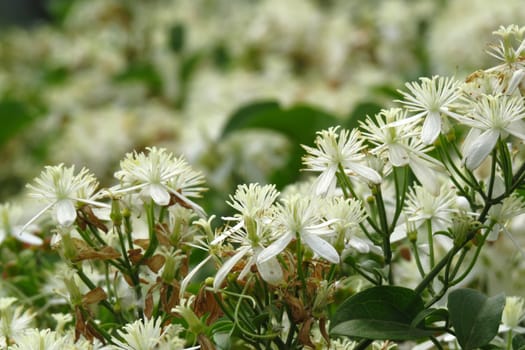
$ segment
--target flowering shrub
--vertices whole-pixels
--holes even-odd
[[[163,148],[153,147],[127,154],[115,175],[115,186],[100,188],[95,176],[84,168],[77,173],[74,166],[48,166],[28,187],[30,196],[44,204],[26,224],[14,223],[12,207],[3,205],[1,239],[7,243],[4,252],[18,253],[22,244],[56,249],[61,259],[53,265],[55,282],[45,296],[61,295],[61,300],[44,300],[41,311],[29,311],[13,297],[0,298],[0,347],[11,349],[45,348],[114,349],[238,349],[335,349],[394,348],[398,342],[421,349],[430,347],[472,349],[490,345],[519,350],[525,343],[520,325],[524,312],[523,299],[500,294],[490,297],[472,288],[484,281],[476,276],[482,255],[492,242],[508,238],[516,244],[513,254],[521,258],[524,252],[508,227],[524,210],[525,159],[522,144],[525,139],[524,66],[525,28],[512,25],[494,32],[502,40],[489,51],[501,63],[491,68],[474,72],[463,82],[452,77],[432,76],[406,84],[397,106],[364,118],[359,127],[351,130],[335,126],[317,132],[314,146],[304,146],[303,168],[317,177],[290,185],[279,191],[275,185],[241,184],[227,202],[234,212],[220,222],[197,203],[206,190],[202,174]],[[60,310],[65,299],[70,314],[56,313],[53,320],[43,318],[46,309]],[[3,273],[6,280],[17,274],[7,268]],[[32,325],[41,316],[41,329]]]

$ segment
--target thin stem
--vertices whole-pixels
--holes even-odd
[[[429,247],[429,252],[430,266],[431,270],[434,267],[435,263],[435,254],[434,249],[433,238],[432,223],[430,219],[428,219],[427,221],[426,219],[427,236]]]
[[[411,241],[412,244],[415,257],[415,261],[419,272],[422,278],[424,278],[425,274],[425,272],[420,259],[419,250],[417,246],[417,242],[415,241]]]

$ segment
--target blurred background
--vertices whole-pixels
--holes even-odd
[[[375,0],[369,1],[347,0],[69,0],[0,0],[0,201],[12,200],[22,192],[26,183],[39,174],[44,165],[62,162],[90,168],[105,186],[113,183],[112,175],[125,153],[155,145],[186,156],[195,167],[206,173],[210,190],[206,205],[210,209],[220,211],[225,199],[240,182],[274,182],[280,187],[300,177],[301,144],[311,144],[317,129],[337,124],[354,128],[358,119],[390,106],[405,82],[433,74],[452,75],[462,78],[474,70],[488,67],[492,62],[484,52],[492,38],[490,33],[502,24],[521,23],[525,15],[521,0],[507,0],[504,6],[490,0]]]

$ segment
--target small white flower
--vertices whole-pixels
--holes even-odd
[[[392,108],[387,110],[383,110],[375,116],[374,121],[368,116],[363,124],[363,121],[360,126],[366,131],[362,134],[369,142],[375,146],[370,152],[373,154],[386,156],[392,165],[397,167],[406,165],[409,161],[408,150],[408,140],[418,134],[416,129],[412,123],[405,123],[396,126],[392,126],[393,122],[407,120],[406,111],[399,108]]]
[[[503,66],[524,65],[521,59],[522,53],[525,49],[525,42],[524,37],[525,31],[525,27],[520,27],[514,24],[506,27],[502,26],[497,30],[493,32],[493,34],[501,37],[498,45],[490,47],[492,48],[486,52],[498,60],[503,62],[502,65],[494,67],[494,69],[500,68]],[[516,44],[518,48],[515,48]]]
[[[73,348],[72,344],[67,344],[68,339],[49,329],[40,330],[35,328],[30,328],[32,329],[28,329],[16,338],[16,344],[9,349],[16,350],[61,350],[68,347],[68,345]]]
[[[155,319],[154,318],[142,320],[140,319],[132,323],[129,323],[124,326],[122,330],[118,330],[117,332],[124,341],[115,338],[113,341],[122,349],[131,350],[148,350],[153,349],[162,342],[163,335],[170,326],[164,327],[162,325],[162,319],[160,318]]]
[[[426,77],[420,78],[420,83],[416,82],[410,82],[405,84],[410,93],[399,91],[405,99],[400,101],[409,111],[416,113],[416,114],[406,119],[391,123],[392,127],[424,118],[423,126],[421,132],[421,139],[424,144],[432,144],[439,135],[443,128],[442,117],[446,116],[455,117],[448,111],[452,104],[461,96],[460,87],[461,83],[453,78],[447,78],[434,75],[431,79]]]
[[[270,229],[268,225],[271,221],[273,204],[279,193],[273,185],[269,185],[261,186],[257,184],[251,184],[249,185],[240,185],[237,190],[234,196],[230,196],[230,202],[227,203],[240,212],[233,217],[224,218],[238,223],[228,230],[214,239],[211,244],[216,244],[226,239],[238,246],[237,252],[223,264],[217,272],[214,282],[214,288],[218,289],[228,274],[234,266],[246,256],[250,256],[243,269],[237,279],[243,279],[254,264],[264,280],[269,283],[274,285],[280,283],[283,279],[283,273],[280,265],[275,257],[263,262],[258,262],[258,257],[263,249],[270,241]]]
[[[201,173],[193,170],[187,163],[183,157],[175,158],[172,154],[161,148],[147,148],[148,154],[141,152],[128,153],[125,158],[120,164],[121,170],[117,171],[114,176],[121,181],[121,185],[111,190],[114,193],[125,193],[139,190],[144,197],[151,198],[157,205],[166,206],[170,204],[172,196],[193,209],[202,216],[205,216],[204,210],[199,206],[187,197],[200,197],[200,193],[206,188],[200,186],[204,183],[204,178]]]
[[[525,106],[522,98],[518,96],[496,95],[482,95],[479,99],[472,102],[472,110],[467,116],[457,119],[463,124],[472,127],[465,140],[463,146],[463,153],[465,166],[471,170],[478,168],[494,148],[499,138],[504,139],[511,135],[515,136],[521,140],[525,140],[525,123],[523,119],[525,116]]]
[[[0,298],[0,336],[4,336],[7,339],[15,339],[26,331],[33,321],[34,315],[32,312],[23,309],[23,306],[12,306],[18,299],[10,297],[12,298]]]
[[[317,148],[302,145],[308,154],[303,157],[303,161],[308,171],[321,172],[316,182],[316,194],[325,194],[331,192],[335,189],[337,181],[336,175],[340,164],[347,175],[352,176],[356,175],[367,181],[377,184],[382,182],[382,177],[374,170],[369,167],[362,164],[365,158],[363,140],[361,140],[359,132],[355,128],[351,131],[344,129],[338,132],[339,127],[332,127],[327,130],[323,130],[318,133],[315,141]]]
[[[53,208],[56,219],[59,225],[64,226],[71,226],[75,221],[77,216],[76,207],[79,203],[84,204],[88,204],[100,207],[108,207],[107,204],[96,202],[94,194],[98,184],[94,176],[85,168],[75,175],[75,166],[67,168],[62,163],[57,166],[46,166],[43,172],[34,181],[36,185],[27,185],[30,191],[28,196],[47,202],[47,205],[24,226],[24,230],[35,221],[49,209]]]
[[[35,245],[43,245],[43,240],[39,237],[27,231],[34,231],[35,227],[28,227],[23,231],[24,226],[20,225],[16,225],[20,216],[21,212],[21,208],[16,206],[12,206],[8,203],[0,205],[0,243],[2,243],[9,235],[20,241],[28,244]]]
[[[524,301],[523,297],[514,296],[506,297],[505,305],[502,316],[502,324],[512,329],[517,327],[525,314]]]
[[[263,263],[275,257],[285,249],[291,241],[299,237],[302,243],[307,246],[318,255],[332,263],[339,263],[340,258],[335,248],[320,236],[332,236],[335,232],[330,226],[335,220],[324,221],[320,215],[318,199],[314,197],[308,198],[293,196],[285,200],[283,205],[278,205],[278,211],[276,214],[274,223],[276,240],[262,251],[258,257],[258,262]]]

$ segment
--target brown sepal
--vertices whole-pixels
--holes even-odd
[[[88,245],[85,241],[76,238],[72,238],[74,244],[77,251],[75,258],[71,261],[76,262],[86,260],[107,260],[116,259],[120,257],[121,255],[118,251],[108,245],[98,250],[96,250]]]
[[[206,320],[206,324],[210,325],[223,315],[222,310],[217,302],[213,292],[207,289],[204,285],[199,291],[196,297],[194,304],[194,312],[199,318],[207,314],[209,315]],[[220,298],[220,294],[218,297]]]
[[[314,321],[314,319],[310,317],[303,323],[299,331],[298,336],[299,343],[306,346],[313,348],[315,348],[315,346],[312,342],[310,338],[310,333],[312,325]]]
[[[166,259],[165,257],[159,254],[157,254],[145,260],[145,264],[150,268],[150,270],[156,273],[163,267]]]
[[[95,304],[99,302],[107,299],[107,295],[105,291],[100,287],[96,287],[87,293],[82,297],[82,304],[85,305]]]

